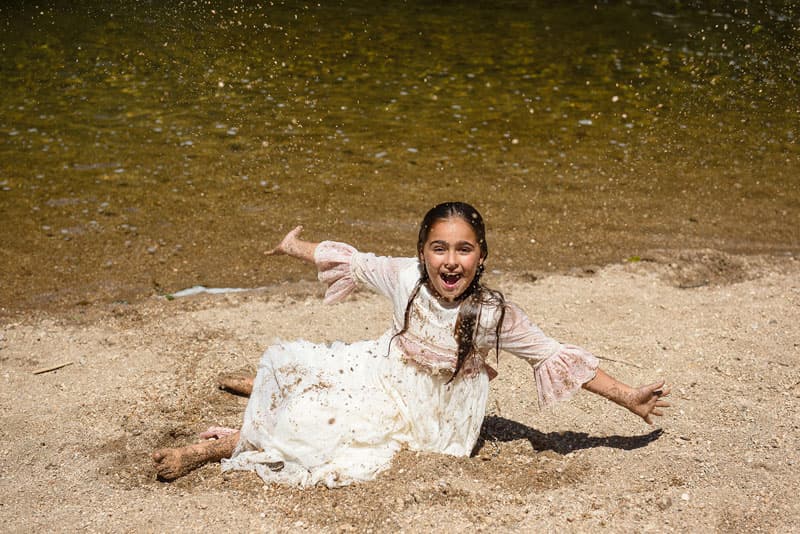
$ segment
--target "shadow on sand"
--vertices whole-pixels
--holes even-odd
[[[599,447],[607,447],[625,450],[631,450],[643,447],[656,440],[664,433],[660,428],[643,435],[633,436],[616,436],[598,437],[590,436],[586,433],[569,431],[545,433],[515,421],[496,416],[487,416],[483,423],[480,435],[471,455],[476,455],[487,442],[509,442],[523,439],[528,440],[534,450],[539,451],[545,451],[549,450],[564,455],[577,450]]]

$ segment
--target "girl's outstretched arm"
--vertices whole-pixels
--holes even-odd
[[[314,263],[314,253],[318,243],[301,240],[299,236],[303,229],[303,226],[298,226],[288,232],[281,242],[274,248],[264,253],[267,255],[287,255],[310,263]]]
[[[595,377],[583,385],[584,389],[602,396],[629,410],[635,414],[643,418],[646,423],[653,424],[652,416],[663,416],[662,408],[670,407],[670,403],[661,399],[670,394],[670,388],[665,386],[664,381],[651,384],[637,388],[633,388],[615,379],[600,369],[598,369]]]

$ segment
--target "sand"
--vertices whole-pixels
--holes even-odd
[[[319,287],[304,282],[227,295],[201,295],[171,300],[157,296],[130,304],[96,304],[64,310],[22,311],[0,318],[0,523],[3,531],[97,531],[174,532],[213,531],[422,532],[467,529],[475,531],[655,531],[786,532],[799,528],[800,512],[800,263],[792,257],[740,257],[705,250],[660,255],[570,274],[535,277],[495,275],[490,282],[523,307],[546,332],[563,341],[585,346],[603,358],[603,368],[631,385],[666,379],[673,388],[673,408],[653,427],[587,391],[549,411],[538,410],[531,369],[515,357],[502,353],[479,448],[472,457],[460,458],[403,451],[376,481],[338,489],[267,486],[252,473],[221,473],[218,464],[208,465],[172,483],[157,482],[149,454],[155,448],[189,443],[210,424],[237,426],[247,400],[218,390],[214,379],[223,372],[253,369],[263,349],[277,339],[307,338],[314,341],[355,340],[379,335],[388,323],[388,306],[381,297],[364,291],[339,306],[322,306]],[[63,363],[60,369],[34,373]]]

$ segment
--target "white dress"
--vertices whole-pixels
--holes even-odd
[[[393,326],[377,340],[325,345],[300,340],[269,347],[262,356],[241,430],[241,438],[231,459],[223,460],[223,470],[255,470],[265,481],[304,486],[320,483],[333,487],[371,479],[390,466],[392,457],[401,447],[460,456],[469,455],[476,444],[485,413],[491,369],[484,361],[496,342],[495,327],[500,310],[486,305],[480,314],[476,354],[467,360],[457,378],[447,385],[456,361],[456,342],[453,335],[458,308],[443,306],[423,285],[413,303],[408,331],[390,342],[393,334],[402,328],[408,299],[420,275],[418,259],[380,257],[359,252],[346,244],[328,241],[319,244],[314,255],[321,280],[329,285],[324,301],[329,304],[346,298],[361,282],[392,300]],[[588,352],[572,345],[563,345],[543,334],[516,305],[508,304],[500,336],[500,348],[527,360],[533,367],[540,405],[545,406],[568,397],[594,376],[599,361]]]

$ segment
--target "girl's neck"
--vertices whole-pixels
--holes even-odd
[[[458,308],[461,304],[473,291],[466,290],[451,301],[441,296],[426,279],[424,286],[428,292],[443,308],[450,309]]]

